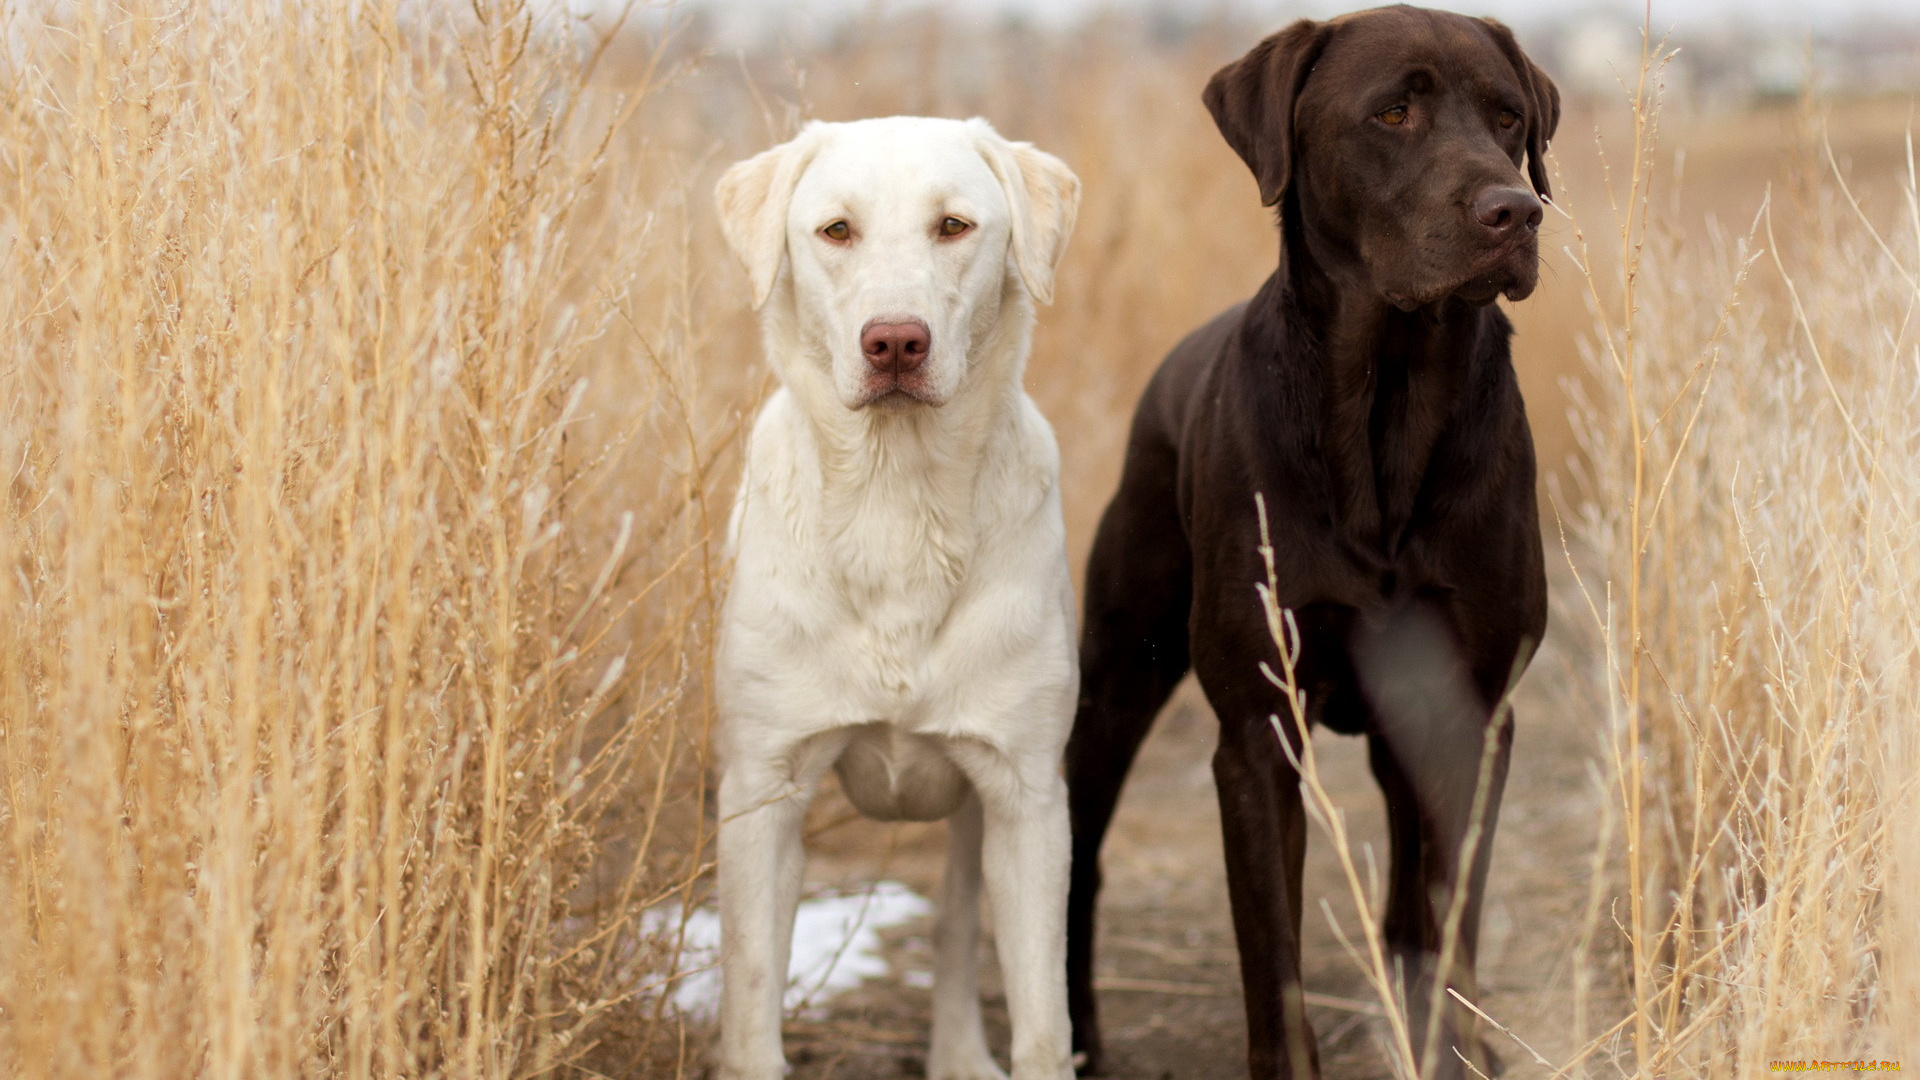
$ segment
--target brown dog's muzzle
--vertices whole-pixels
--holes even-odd
[[[1518,237],[1537,232],[1543,218],[1543,203],[1528,190],[1515,187],[1488,187],[1474,201],[1472,209],[1474,219],[1487,230],[1488,242],[1498,245],[1509,243]]]
[[[1497,183],[1482,188],[1467,207],[1468,244],[1478,246],[1480,254],[1468,256],[1463,275],[1449,288],[1416,298],[1389,293],[1389,299],[1408,310],[1413,302],[1429,302],[1448,294],[1476,305],[1488,303],[1502,295],[1517,301],[1531,294],[1538,282],[1538,232],[1544,216],[1543,201],[1523,187]]]

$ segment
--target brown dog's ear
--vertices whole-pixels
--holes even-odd
[[[1258,181],[1263,206],[1278,205],[1290,181],[1294,130],[1293,115],[1296,97],[1331,33],[1332,24],[1302,19],[1261,41],[1249,53],[1215,73],[1203,91],[1203,100],[1227,142],[1244,160]]]
[[[1514,67],[1529,97],[1527,141],[1529,179],[1536,192],[1544,199],[1551,201],[1545,158],[1551,140],[1557,128],[1561,113],[1560,95],[1552,79],[1525,55],[1508,27],[1493,18],[1480,20],[1489,28],[1496,43]]]
[[[786,253],[786,218],[789,202],[802,173],[814,156],[818,141],[816,125],[811,124],[793,139],[731,166],[723,175],[714,190],[719,223],[728,244],[747,271],[751,287],[753,309],[759,309],[770,295]]]
[[[1081,191],[1079,179],[1061,160],[1024,142],[1012,142],[999,135],[986,120],[976,117],[970,121],[984,159],[1000,182],[1011,210],[1011,252],[1015,266],[1030,295],[1040,304],[1052,303],[1054,272],[1065,251],[1076,220]]]

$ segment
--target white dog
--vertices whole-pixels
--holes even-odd
[[[786,1069],[779,1030],[790,943],[803,872],[802,817],[820,777],[832,765],[855,806],[879,820],[952,820],[936,937],[937,968],[928,1074],[934,1080],[1004,1078],[985,1043],[975,972],[983,869],[1013,1025],[1012,1070],[1015,1080],[1071,1080],[1070,1035],[1064,988],[1064,914],[1070,839],[1061,760],[1077,697],[1075,624],[1058,489],[1058,452],[1050,427],[1021,388],[1036,300],[1050,302],[1053,273],[1077,214],[1079,181],[1057,158],[998,136],[986,122],[903,117],[807,126],[795,139],[730,168],[715,191],[723,233],[747,269],[768,355],[783,384],[757,416],[730,528],[737,566],[722,620],[716,673],[725,768],[719,794],[718,878],[723,937],[720,1075],[725,1080],[778,1080]]]

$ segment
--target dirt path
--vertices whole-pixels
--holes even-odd
[[[1210,765],[1217,725],[1191,681],[1163,713],[1132,775],[1106,848],[1099,976],[1112,1075],[1123,1080],[1204,1080],[1245,1076],[1244,1024]],[[1565,1061],[1576,1048],[1574,961],[1601,807],[1587,768],[1596,748],[1592,706],[1576,702],[1565,656],[1551,639],[1518,691],[1515,759],[1499,829],[1483,927],[1482,1005],[1553,1062]],[[893,972],[835,1000],[822,1014],[790,1024],[788,1036],[795,1080],[873,1080],[921,1075],[929,1009],[930,919],[889,935]],[[1327,1080],[1371,1080],[1390,1076],[1379,1043],[1384,1025],[1351,1007],[1372,999],[1365,982],[1329,927],[1322,899],[1350,932],[1357,930],[1350,894],[1328,837],[1317,828],[1311,833],[1306,880],[1305,975]],[[847,888],[884,875],[930,895],[937,881],[944,843],[941,827],[892,828],[845,820],[847,805],[831,792],[816,809],[810,886]],[[1367,842],[1384,861],[1383,810],[1365,760],[1364,741],[1321,732],[1315,742],[1328,788],[1344,808],[1356,847]],[[986,980],[990,1036],[1004,1064],[1007,1017],[988,949]],[[1509,1078],[1546,1075],[1517,1045],[1495,1036]]]

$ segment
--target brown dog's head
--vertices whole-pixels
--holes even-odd
[[[1265,40],[1211,78],[1203,97],[1223,135],[1253,171],[1265,204],[1279,207],[1290,240],[1304,242],[1315,264],[1344,287],[1365,289],[1406,311],[1454,297],[1478,304],[1529,296],[1538,281],[1537,232],[1549,191],[1543,155],[1560,119],[1559,93],[1550,79],[1521,52],[1508,28],[1495,21],[1397,5],[1321,22],[1301,20]]]

